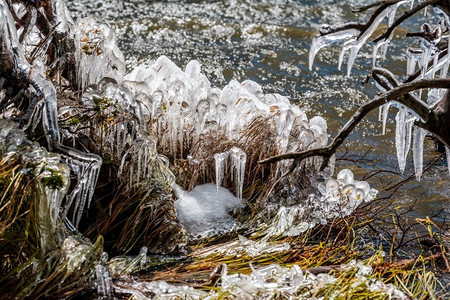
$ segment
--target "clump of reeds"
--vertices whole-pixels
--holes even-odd
[[[173,159],[173,155],[163,151],[167,148],[158,146],[158,151],[172,159],[170,167],[176,178],[176,183],[187,190],[191,190],[197,185],[216,181],[216,175],[214,154],[226,152],[233,147],[237,147],[243,150],[247,156],[244,179],[243,197],[248,203],[252,203],[252,209],[247,213],[254,215],[265,207],[270,192],[274,191],[274,185],[283,173],[287,171],[287,165],[266,164],[264,165],[257,163],[264,158],[279,154],[273,129],[270,125],[270,119],[274,117],[258,117],[253,120],[249,127],[239,133],[239,139],[235,140],[231,139],[220,130],[212,133],[202,134],[195,143],[184,143],[183,157],[179,154],[182,158]],[[298,197],[302,197],[303,192],[305,196],[312,191],[312,183],[308,178],[315,172],[314,168],[308,168],[303,164],[288,178],[278,184],[276,189],[280,189],[288,180],[290,184],[298,184]],[[232,191],[237,190],[231,171],[225,173],[222,185]],[[191,136],[185,140],[195,140]],[[194,132],[188,132],[187,135],[194,135]]]
[[[47,172],[45,163],[38,165],[22,158],[21,151],[32,151],[26,147],[23,149],[11,152],[1,152],[0,171],[0,292],[2,297],[22,299],[27,297],[32,299],[55,298],[66,298],[83,293],[92,293],[95,265],[99,263],[100,257],[103,251],[103,240],[100,236],[94,245],[82,237],[70,234],[59,215],[55,221],[50,217],[52,210],[50,200],[45,192],[47,190],[57,190],[63,188],[65,178],[55,172]],[[44,149],[43,154],[47,153]]]
[[[207,243],[203,242],[193,247],[193,251],[184,263],[174,265],[166,270],[158,267],[147,268],[145,281],[163,280],[176,285],[179,284],[191,286],[209,291],[218,297],[227,293],[220,285],[220,272],[215,268],[226,263],[228,274],[251,274],[254,269],[278,263],[281,267],[290,268],[296,264],[304,273],[319,274],[328,274],[334,277],[334,282],[316,286],[308,292],[301,290],[301,296],[307,294],[311,297],[322,297],[326,299],[387,299],[408,297],[412,299],[443,299],[450,295],[440,284],[436,276],[435,261],[445,262],[448,257],[447,252],[429,253],[423,248],[423,253],[415,258],[407,259],[389,255],[389,245],[385,245],[385,250],[380,244],[380,249],[374,249],[367,245],[363,247],[356,242],[365,226],[377,226],[371,221],[360,223],[357,218],[353,215],[342,219],[336,219],[331,224],[310,230],[297,237],[281,238],[274,237],[270,238],[255,234],[250,240],[229,236],[227,241],[217,238]],[[251,248],[260,242],[281,250],[272,252],[251,252]],[[282,246],[287,243],[289,247]]]
[[[176,214],[173,204],[174,200],[172,197],[171,191],[165,182],[156,178],[151,181],[146,181],[140,185],[130,189],[121,185],[117,186],[113,184],[107,187],[114,186],[114,190],[108,199],[107,205],[103,209],[98,211],[94,220],[88,230],[87,235],[93,237],[100,235],[104,235],[108,244],[107,249],[112,253],[120,254],[133,253],[138,253],[141,247],[146,247],[150,253],[172,253],[182,249],[187,242],[185,232],[179,223]],[[105,190],[100,187],[98,192]]]

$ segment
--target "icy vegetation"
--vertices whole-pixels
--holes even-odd
[[[341,170],[334,179],[334,156],[323,172],[319,156],[292,165],[286,161],[270,165],[257,164],[262,158],[325,147],[328,143],[328,124],[322,116],[307,117],[302,99],[295,103],[276,92],[267,92],[255,81],[227,74],[232,79],[221,88],[210,82],[211,66],[192,59],[182,70],[173,57],[156,55],[154,61],[147,60],[127,74],[124,56],[116,44],[115,30],[105,22],[87,18],[72,19],[63,1],[0,1],[0,112],[5,119],[0,119],[0,150],[2,157],[0,239],[2,243],[0,271],[2,275],[0,291],[8,291],[7,298],[73,298],[96,295],[100,300],[118,297],[149,298],[212,298],[231,297],[239,299],[286,298],[339,298],[339,292],[324,295],[340,284],[338,275],[349,272],[353,287],[376,292],[393,299],[402,299],[406,296],[392,286],[382,283],[369,265],[349,260],[347,256],[326,257],[328,264],[313,259],[301,269],[299,261],[310,248],[303,233],[332,219],[348,217],[361,204],[374,200],[378,192],[366,182],[355,180],[351,170]],[[277,36],[299,36],[306,35],[293,25],[246,23],[247,13],[234,8],[242,6],[234,1],[228,7],[241,18],[232,24],[233,16],[216,24],[193,21],[189,26],[202,31],[201,25],[212,29],[205,38],[230,42],[238,30],[246,44],[256,48],[267,33]],[[396,144],[400,169],[405,169],[407,155],[412,144],[417,178],[422,172],[423,142],[427,131],[412,126],[417,117],[397,103],[390,103],[379,113],[385,125],[389,106],[398,107]],[[392,24],[397,7],[412,1],[401,1],[381,13],[364,32],[347,31],[342,35],[331,34],[313,41],[310,60],[311,66],[317,51],[331,43],[344,43],[339,65],[349,51],[348,75],[361,47],[386,16]],[[414,74],[418,65],[421,79],[447,75],[448,64],[436,47],[443,30],[436,29],[436,41],[422,43],[420,50],[410,50],[407,74]],[[261,18],[290,6],[251,2]],[[186,272],[190,278],[177,286],[156,278],[171,279],[161,269],[170,269],[168,273]],[[444,90],[432,90],[426,94],[428,105],[434,105],[442,96]],[[205,273],[223,258],[215,272],[216,281],[205,282]],[[292,71],[297,78],[301,70],[297,65],[284,62],[280,68]],[[374,46],[374,64],[380,48],[385,54],[388,39]],[[252,261],[247,273],[235,270],[233,264],[248,265],[247,257]],[[269,61],[277,59],[278,51],[274,45],[274,51],[263,53]],[[164,29],[148,28],[164,40]],[[209,246],[192,244],[198,239],[208,239]],[[170,19],[172,3],[163,3]],[[434,65],[431,72],[424,68],[431,60]],[[108,257],[108,253],[138,255]],[[326,241],[316,249],[327,252]],[[260,57],[252,61],[271,66],[272,62],[257,61]],[[290,44],[288,38],[275,46]],[[187,284],[199,283],[197,290]],[[341,247],[337,239],[331,247]],[[354,250],[351,244],[341,249]],[[231,261],[227,257],[244,258]],[[144,274],[150,277],[135,278]]]
[[[184,145],[195,145],[202,136],[209,135],[213,138],[224,136],[230,141],[239,141],[244,131],[260,118],[267,118],[267,126],[272,129],[274,138],[280,153],[322,146],[327,143],[326,121],[319,117],[315,117],[313,122],[308,120],[307,116],[297,105],[293,104],[285,97],[278,94],[264,94],[260,85],[253,81],[247,80],[241,83],[232,80],[222,89],[212,87],[208,79],[201,72],[201,65],[196,61],[188,62],[184,72],[166,57],[162,56],[147,68],[138,67],[124,77],[124,84],[145,107],[143,113],[150,126],[157,132],[159,142],[167,154],[177,158],[186,156]],[[243,154],[239,158],[230,151],[230,160],[244,161]],[[238,170],[235,175],[240,177],[242,172]],[[217,169],[221,170],[221,163]],[[220,173],[216,179],[220,180]]]
[[[321,194],[319,196],[311,194],[305,204],[291,207],[281,207],[278,211],[277,216],[267,230],[268,236],[296,236],[307,230],[312,228],[319,224],[326,224],[328,220],[337,217],[344,217],[350,215],[362,202],[369,202],[375,199],[378,191],[370,187],[369,183],[362,181],[354,180],[354,174],[348,169],[343,169],[338,174],[336,179],[330,178],[324,183],[319,184],[318,188]]]
[[[45,68],[38,58],[33,66],[29,65],[18,40],[13,20],[6,6],[2,6],[4,36],[10,36],[11,44],[17,51],[18,59],[23,62],[24,73],[30,73],[41,98],[30,110],[31,124],[27,125],[35,129],[42,120],[49,143],[62,153],[62,158],[76,178],[76,184],[70,189],[63,206],[64,215],[69,215],[77,228],[85,208],[89,209],[102,162],[100,157],[89,152],[99,153],[120,163],[117,176],[131,190],[136,187],[143,186],[154,177],[163,177],[170,186],[174,183],[175,177],[169,169],[169,161],[188,159],[191,163],[206,158],[197,156],[202,149],[195,153],[190,152],[196,144],[222,139],[225,151],[205,154],[215,162],[215,193],[210,190],[211,185],[199,186],[189,193],[180,190],[177,211],[191,235],[206,235],[222,233],[232,229],[235,223],[227,213],[241,206],[248,162],[247,155],[243,149],[233,146],[242,142],[245,132],[256,125],[265,127],[270,134],[265,144],[274,145],[275,154],[298,151],[326,146],[328,141],[326,120],[319,116],[309,119],[303,111],[286,97],[272,93],[264,93],[260,85],[250,80],[239,82],[233,79],[222,89],[213,86],[203,73],[199,61],[192,60],[183,71],[167,57],[162,56],[148,66],[138,66],[129,74],[125,75],[125,64],[123,55],[116,45],[115,33],[106,23],[97,22],[91,18],[72,20],[63,2],[54,1],[58,32],[69,31],[75,36],[75,55],[78,84],[82,91],[81,104],[57,107],[55,86],[44,77]],[[99,142],[93,146],[82,144],[87,153],[61,145],[61,138],[76,145],[78,139],[90,137]],[[315,157],[302,162],[301,170],[318,169],[321,161]],[[226,177],[234,185],[236,198],[227,194],[220,187]],[[193,209],[187,203],[201,207],[196,213],[201,215],[202,224],[193,225]],[[279,164],[274,177],[281,176],[288,168],[288,164]],[[326,206],[329,200],[334,203],[339,196],[325,197],[319,202]],[[315,218],[308,226],[326,222],[326,216],[322,214],[322,219]],[[347,210],[356,208],[352,199]],[[310,218],[302,212],[301,218]],[[330,164],[329,171],[333,171],[334,165]],[[61,130],[57,119],[62,120]],[[356,190],[349,194],[356,197]],[[26,42],[28,47],[32,47],[31,43]]]
[[[443,33],[447,32],[450,24],[447,14],[435,6],[432,11],[425,10],[425,14],[438,19],[437,26],[433,28],[427,23],[423,24],[421,29],[420,48],[409,47],[406,51],[407,62],[406,75],[411,83],[423,79],[447,78],[450,61],[450,56],[447,52],[447,47],[439,47],[439,43],[450,39]],[[348,28],[342,27],[337,29],[326,25],[321,28],[320,36],[314,38],[310,48],[309,61],[309,68],[312,69],[314,59],[320,49],[336,44],[342,47],[338,65],[340,70],[346,51],[348,53],[347,76],[350,76],[352,67],[359,51],[372,35],[383,20],[387,19],[388,26],[392,26],[394,22],[398,8],[403,5],[413,7],[415,2],[411,0],[405,0],[386,7],[371,20],[363,26],[352,26],[352,24],[346,24]],[[392,101],[380,107],[380,120],[383,124],[383,135],[385,131],[389,108],[394,105],[398,110],[396,117],[395,143],[399,168],[402,174],[405,170],[408,154],[412,146],[415,175],[417,180],[421,179],[423,167],[423,150],[424,138],[428,132],[414,125],[416,121],[421,120],[419,116],[404,105]],[[445,95],[446,89],[430,89],[424,96],[421,91],[409,93],[412,97],[421,98],[432,108]],[[384,58],[394,31],[392,31],[388,38],[382,38],[373,45],[373,53],[372,58],[374,68],[379,57]],[[398,83],[386,81],[389,88],[395,87]],[[386,89],[378,84],[376,85],[383,93]]]
[[[284,268],[277,264],[273,264],[263,267],[255,267],[250,263],[251,274],[243,274],[239,273],[229,274],[227,266],[223,263],[220,275],[221,286],[209,292],[195,289],[191,287],[174,285],[164,281],[142,282],[125,276],[114,282],[114,288],[119,292],[132,295],[135,299],[172,299],[176,298],[189,299],[213,299],[218,298],[222,295],[231,295],[233,299],[270,299],[274,298],[289,299],[310,299],[314,298],[321,299],[340,299],[340,292],[339,287],[332,295],[323,295],[322,289],[339,284],[339,279],[327,273],[315,274],[303,270],[297,265]],[[373,271],[371,267],[361,262],[352,261],[345,265],[341,266],[343,270],[348,270],[349,273],[356,273],[356,277],[352,281],[352,287],[364,291],[377,291],[380,297],[399,300],[408,298],[404,293],[391,284],[386,284],[376,279],[370,277]]]
[[[237,240],[235,241],[218,245],[212,246],[197,252],[197,256],[202,258],[218,254],[226,256],[242,256],[257,257],[265,254],[276,253],[287,251],[291,249],[290,245],[286,242],[282,243],[274,243],[269,241],[270,236],[268,234],[262,239],[258,241],[254,241],[250,239],[248,239],[241,235],[239,235]]]
[[[236,222],[229,214],[229,212],[243,207],[242,200],[234,196],[231,192],[224,188],[220,187],[217,188],[214,184],[197,185],[192,191],[186,192],[176,185],[173,188],[179,199],[174,203],[178,213],[179,219],[189,235],[197,239],[223,234],[229,232],[236,226]]]
[[[115,31],[110,28],[106,23],[98,23],[93,17],[89,17],[77,20],[76,25],[76,38],[79,42],[76,50],[78,66],[79,86],[83,91],[87,86],[98,83],[102,78],[106,77],[114,79],[120,85],[125,74],[125,69],[124,56],[116,44]]]
[[[10,120],[0,119],[0,147],[3,153],[2,165],[6,165],[13,160],[18,159],[22,160],[29,167],[18,171],[17,176],[21,177],[26,176],[39,179],[38,189],[36,192],[39,200],[38,213],[38,222],[41,226],[40,248],[43,253],[53,247],[48,244],[62,237],[57,234],[59,229],[54,227],[62,212],[62,204],[70,183],[70,173],[68,167],[63,163],[60,155],[48,151],[36,143],[29,142],[26,137],[24,132],[20,129]]]
[[[50,147],[62,153],[61,158],[75,172],[78,177],[77,185],[68,197],[66,207],[72,206],[74,213],[73,220],[78,224],[86,202],[89,204],[91,198],[95,187],[101,162],[101,158],[97,156],[66,147],[60,144],[60,133],[58,123],[56,90],[52,83],[46,79],[44,64],[40,59],[36,59],[31,66],[26,58],[23,47],[19,40],[12,16],[6,4],[2,2],[0,5],[0,23],[2,40],[6,48],[5,51],[10,50],[14,55],[18,63],[21,75],[28,80],[28,76],[36,95],[29,107],[27,113],[28,122],[24,128],[30,127],[34,130],[42,120],[42,122],[47,141]],[[64,4],[55,0],[55,10],[67,15],[58,16],[65,20],[71,20],[67,10]],[[17,10],[20,11],[21,7],[17,5]],[[59,23],[62,25],[66,23]]]

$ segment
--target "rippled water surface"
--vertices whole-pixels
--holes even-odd
[[[339,1],[335,0],[315,1],[276,0],[178,1],[152,1],[138,0],[118,1],[70,0],[67,4],[75,17],[93,16],[110,24],[116,29],[119,46],[125,54],[129,69],[138,64],[147,64],[164,54],[183,68],[193,58],[201,62],[203,71],[214,85],[221,87],[231,79],[243,80],[251,79],[261,84],[265,92],[276,92],[287,96],[305,110],[309,116],[321,115],[327,120],[331,137],[335,135],[359,104],[369,99],[376,93],[371,84],[363,87],[360,83],[368,73],[372,64],[370,47],[364,47],[354,66],[351,79],[344,76],[344,72],[337,70],[338,48],[319,53],[312,71],[308,70],[308,52],[312,37],[317,33],[320,24],[341,24],[347,20],[354,21],[366,20],[365,14],[357,15],[351,13],[351,8],[366,4],[364,0]],[[339,155],[348,150],[347,156],[354,159],[369,149],[374,149],[357,165],[347,161],[338,162],[337,168],[349,167],[361,176],[370,171],[383,169],[398,171],[394,142],[395,128],[392,119],[395,114],[393,109],[387,135],[381,136],[381,127],[376,111],[359,125]],[[443,159],[418,182],[413,180],[400,188],[395,195],[398,205],[407,205],[418,199],[410,218],[438,215],[434,220],[443,221],[450,218],[450,195],[449,176]],[[406,31],[417,29],[413,24],[421,24],[425,16],[418,16],[396,31],[399,41],[390,46],[387,60],[381,63],[399,75],[405,74],[406,66],[404,51],[411,41],[401,37]],[[395,175],[386,173],[369,182],[380,190],[413,174],[412,156],[410,154],[405,175]],[[433,142],[425,143],[425,164],[437,156]]]

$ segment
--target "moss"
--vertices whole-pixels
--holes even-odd
[[[76,117],[72,117],[72,119],[71,117],[68,123],[69,126],[75,126],[81,123],[81,119],[80,119]]]
[[[92,99],[95,105],[94,107],[94,111],[99,112],[104,110],[104,109],[113,105],[112,100],[107,97],[103,95],[104,96],[99,97],[94,95]]]
[[[45,177],[41,179],[41,182],[43,185],[44,186],[54,190],[56,189],[60,189],[64,184],[64,180],[63,178],[57,171],[53,170],[48,170],[50,171],[52,175],[49,177]]]

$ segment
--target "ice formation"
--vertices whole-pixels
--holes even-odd
[[[157,153],[155,138],[147,129],[143,113],[143,107],[141,103],[133,97],[127,89],[108,79],[104,79],[99,82],[97,86],[88,88],[83,95],[84,106],[91,109],[90,119],[100,122],[101,126],[91,126],[95,129],[81,130],[77,130],[87,135],[92,134],[100,138],[101,142],[99,146],[104,153],[106,153],[120,161],[120,166],[118,172],[119,177],[126,178],[127,185],[130,187],[142,184],[156,176],[160,176],[166,180],[170,186],[174,181],[174,175],[169,171],[167,158]],[[81,113],[77,107],[63,111],[67,118],[80,115]],[[73,127],[86,127],[85,124],[78,124]],[[68,137],[70,138],[70,133],[66,131]],[[108,119],[113,120],[108,122]]]
[[[106,77],[114,79],[120,85],[125,74],[125,60],[123,55],[117,46],[114,30],[104,23],[97,23],[95,19],[90,17],[77,20],[76,25],[76,38],[79,42],[76,50],[78,66],[79,87],[83,90],[89,85],[96,84],[102,79]]]
[[[254,120],[260,117],[268,118],[268,126],[272,126],[277,134],[279,146],[286,148],[288,144],[295,143],[299,134],[303,131],[311,129],[305,113],[298,108],[295,104],[291,104],[287,98],[278,94],[264,94],[260,85],[250,80],[240,83],[233,80],[221,90],[211,86],[209,81],[201,72],[200,64],[196,61],[189,62],[184,72],[166,57],[162,56],[156,60],[154,64],[147,68],[138,67],[129,74],[125,76],[124,85],[130,89],[134,96],[147,107],[142,111],[152,127],[158,132],[161,143],[174,157],[179,158],[183,156],[183,148],[179,145],[195,143],[203,134],[226,135],[230,141],[237,141],[240,137],[241,131],[246,130]],[[323,127],[311,134],[322,143],[328,139]],[[289,133],[297,133],[295,139],[289,139]],[[302,145],[290,145],[294,148]],[[189,136],[186,132],[192,132]]]
[[[317,294],[322,287],[338,283],[338,279],[330,274],[324,273],[315,275],[301,269],[297,264],[290,267],[282,267],[276,264],[260,267],[256,267],[250,264],[251,274],[244,274],[240,273],[228,274],[228,267],[223,263],[220,278],[220,286],[210,291],[196,290],[191,287],[170,284],[164,281],[155,281],[151,282],[139,281],[125,276],[114,282],[114,289],[120,293],[129,294],[138,299],[172,299],[176,298],[191,299],[212,299],[219,298],[224,295],[232,295],[232,299],[271,299],[275,298],[304,299],[320,298]],[[409,299],[404,293],[391,284],[386,284],[379,280],[371,278],[373,268],[361,262],[353,261],[343,266],[344,271],[354,272],[355,276],[348,279],[353,281],[351,287],[360,290],[377,291],[387,298],[392,299]],[[339,298],[339,288],[335,294],[331,295],[330,299]]]
[[[10,120],[0,119],[0,148],[4,151],[5,163],[10,160],[19,159],[25,163],[28,167],[19,171],[17,176],[30,176],[30,178],[37,178],[39,181],[37,193],[39,200],[37,203],[36,213],[41,230],[40,234],[41,248],[42,254],[52,246],[48,244],[59,239],[57,233],[59,229],[55,227],[57,223],[57,219],[61,217],[61,207],[70,183],[70,172],[68,167],[62,162],[61,155],[49,152],[35,143],[33,143],[26,139],[25,133],[21,130]]]
[[[207,257],[213,255],[221,254],[225,256],[236,256],[247,255],[250,257],[256,257],[265,254],[273,253],[277,253],[290,250],[290,245],[286,242],[281,243],[269,242],[270,237],[271,236],[267,235],[260,240],[256,241],[248,239],[241,235],[239,235],[238,240],[231,242],[218,245],[211,246],[196,252],[196,256],[201,257]]]
[[[215,184],[211,184],[197,185],[190,193],[185,191],[175,184],[173,187],[178,199],[175,203],[175,207],[177,211],[179,219],[188,234],[195,238],[202,237],[208,237],[214,235],[222,234],[230,231],[235,227],[236,222],[229,214],[230,211],[241,208],[243,204],[242,200],[234,196],[231,192],[226,189],[221,187],[217,188]]]
[[[318,187],[321,194],[320,196],[310,195],[305,204],[288,207],[283,206],[279,208],[277,215],[267,230],[268,235],[279,236],[295,236],[319,224],[326,224],[328,219],[332,219],[335,217],[344,217],[350,215],[362,202],[369,202],[375,199],[378,191],[370,187],[367,182],[355,180],[352,172],[348,169],[343,169],[338,174],[336,179],[331,178],[327,179],[325,183],[320,183]]]
[[[113,288],[112,279],[109,271],[107,267],[105,266],[108,260],[108,256],[106,252],[103,252],[100,261],[100,263],[95,266],[95,270],[96,278],[95,284],[99,298],[109,299],[113,298]]]
[[[196,61],[189,62],[184,71],[179,68],[167,57],[163,56],[147,67],[140,66],[124,77],[124,85],[143,106],[142,113],[149,127],[156,133],[159,149],[173,160],[190,158],[193,162],[206,157],[196,157],[194,153],[188,153],[193,146],[204,140],[208,142],[217,140],[218,145],[226,140],[228,147],[217,153],[208,153],[210,158],[214,157],[216,169],[216,183],[219,187],[225,178],[232,178],[236,187],[236,197],[242,198],[246,159],[245,149],[240,144],[244,134],[255,122],[260,121],[263,126],[270,129],[270,135],[267,145],[275,145],[278,153],[302,150],[326,145],[328,140],[326,121],[321,117],[315,117],[309,120],[303,111],[285,97],[278,94],[264,94],[260,85],[250,80],[239,82],[232,80],[222,89],[212,87],[208,79],[201,72],[201,65]],[[319,160],[309,159],[305,164],[318,165]],[[241,148],[232,147],[239,144]]]
[[[236,187],[236,196],[240,199],[242,199],[242,193],[244,182],[245,166],[247,157],[244,151],[236,147],[232,147],[229,151],[222,153],[218,153],[214,154],[216,173],[216,187],[218,191],[224,177],[224,174],[227,167],[227,161],[230,160],[230,165],[231,173],[234,174],[234,179]]]
[[[430,41],[421,37],[420,48],[407,48],[407,61],[406,76],[415,76],[414,81],[423,79],[442,78],[447,78],[450,61],[450,56],[445,49],[440,49],[438,45],[444,37],[442,32],[447,32],[450,25],[448,15],[439,8],[433,7],[434,14],[441,20],[436,28],[431,28],[429,24],[424,24],[420,30],[431,33],[435,40]],[[342,63],[345,52],[349,51],[347,74],[349,76],[358,51],[367,41],[382,21],[388,16],[388,26],[393,24],[396,12],[400,5],[410,3],[411,9],[415,2],[411,0],[405,0],[389,6],[379,13],[370,25],[362,31],[354,28],[333,32],[333,28],[325,25],[321,30],[321,35],[313,39],[309,55],[309,67],[312,68],[315,57],[319,50],[334,44],[339,44],[342,50],[339,59],[339,70]],[[416,178],[420,180],[423,168],[423,149],[424,137],[428,132],[413,125],[416,120],[420,120],[418,116],[408,108],[393,101],[380,107],[380,119],[383,123],[383,135],[385,131],[389,107],[394,106],[399,109],[396,118],[396,135],[395,142],[399,167],[401,172],[405,171],[407,157],[412,143],[413,147],[413,159]],[[445,89],[429,89],[425,100],[431,107],[441,100],[445,92]],[[386,39],[382,39],[373,46],[373,66],[375,67],[380,48],[383,57],[386,52],[386,48],[392,36]],[[411,92],[412,96],[421,98],[422,94],[421,90],[417,92]],[[386,89],[377,85],[382,91]],[[410,141],[414,135],[414,141]],[[414,134],[411,133],[414,127]]]
[[[437,44],[441,41],[443,28],[447,24],[447,15],[435,7],[434,11],[441,19],[440,25],[435,28],[435,40],[429,41],[421,38],[420,49],[415,49],[411,48],[407,49],[407,75],[411,75],[419,70],[419,75],[413,80],[440,78],[446,78],[448,73],[450,58],[448,54],[443,55],[445,50],[439,50]],[[420,181],[423,168],[423,145],[425,136],[429,132],[412,124],[420,119],[414,113],[404,106],[400,106],[396,118],[396,144],[397,154],[400,170],[403,172],[406,162],[406,157],[411,145],[411,138],[413,135],[413,160],[416,179]],[[442,89],[429,89],[425,99],[429,106],[432,107],[445,95],[446,90]],[[411,93],[413,96],[418,97],[422,96],[420,90],[419,93]],[[426,26],[422,26],[423,31],[429,30]],[[415,134],[411,135],[412,126]],[[431,64],[432,68],[428,68],[429,64]]]
[[[67,208],[72,207],[74,212],[73,219],[77,225],[79,221],[86,202],[89,204],[96,182],[100,166],[102,161],[99,156],[82,152],[62,145],[58,121],[57,100],[55,86],[46,78],[44,65],[40,59],[35,59],[32,66],[25,57],[24,49],[18,38],[18,34],[12,17],[5,2],[0,2],[0,22],[2,42],[8,51],[13,54],[19,70],[23,78],[29,81],[36,94],[35,98],[30,104],[26,117],[29,118],[29,123],[25,125],[25,129],[29,126],[36,128],[38,122],[42,121],[44,130],[50,149],[61,153],[61,159],[78,175],[78,183],[67,198],[66,203]],[[60,21],[58,28],[66,25],[70,23],[70,17],[64,4],[60,1],[55,1],[52,8],[55,14],[55,18]],[[25,40],[25,46],[29,46]]]
[[[6,6],[2,5],[4,35],[9,48],[13,47],[23,65],[23,72],[33,78],[34,88],[45,100],[32,103],[29,118],[31,122],[27,126],[34,128],[41,119],[49,141],[56,151],[62,152],[62,158],[76,176],[76,183],[67,196],[63,209],[65,216],[70,212],[73,223],[78,226],[83,212],[90,204],[102,161],[99,156],[83,152],[61,145],[60,131],[65,142],[72,140],[74,144],[79,135],[94,136],[100,140],[98,151],[120,161],[119,177],[126,178],[129,187],[145,184],[145,181],[155,176],[163,176],[170,185],[175,180],[168,167],[168,159],[156,152],[156,142],[172,160],[189,156],[187,145],[194,145],[206,135],[226,138],[231,145],[242,138],[242,133],[257,120],[268,120],[264,123],[272,133],[270,144],[276,144],[277,153],[302,150],[326,145],[328,140],[325,120],[319,116],[308,120],[305,113],[285,97],[278,94],[264,94],[260,85],[250,80],[241,83],[233,80],[222,89],[212,87],[197,61],[190,61],[183,71],[165,56],[160,57],[149,67],[138,67],[124,78],[125,68],[123,56],[115,43],[114,31],[105,24],[89,18],[73,21],[62,1],[54,1],[52,8],[58,25],[55,30],[60,33],[66,32],[75,38],[74,50],[78,71],[78,84],[83,92],[82,101],[87,111],[75,106],[64,106],[58,112],[55,87],[44,77],[45,65],[37,58],[31,67],[27,62],[21,45],[18,41],[13,20]],[[237,198],[243,199],[246,153],[239,148],[230,146],[226,152],[215,154],[229,157],[227,161],[216,160],[217,169],[216,182],[219,186],[224,177],[233,178]],[[85,115],[89,116],[87,123],[66,125],[62,130],[58,125],[58,118],[70,121]],[[35,41],[26,41],[27,52],[32,52]],[[318,159],[309,159],[305,164],[319,164]]]
[[[309,59],[309,68],[312,69],[314,59],[319,50],[333,44],[338,44],[342,45],[341,53],[339,57],[339,70],[341,67],[344,56],[347,51],[349,51],[347,69],[347,76],[350,76],[351,70],[357,55],[359,51],[362,47],[372,35],[378,27],[378,26],[387,16],[389,24],[392,24],[395,14],[399,6],[406,3],[411,3],[411,0],[405,0],[389,6],[379,13],[367,29],[363,31],[356,29],[350,29],[339,31],[335,33],[330,33],[333,29],[327,26],[322,27],[321,31],[324,35],[314,38],[311,44]],[[387,40],[382,40],[377,44],[375,45],[373,50],[374,66],[380,46],[383,50],[382,53],[386,53]]]

